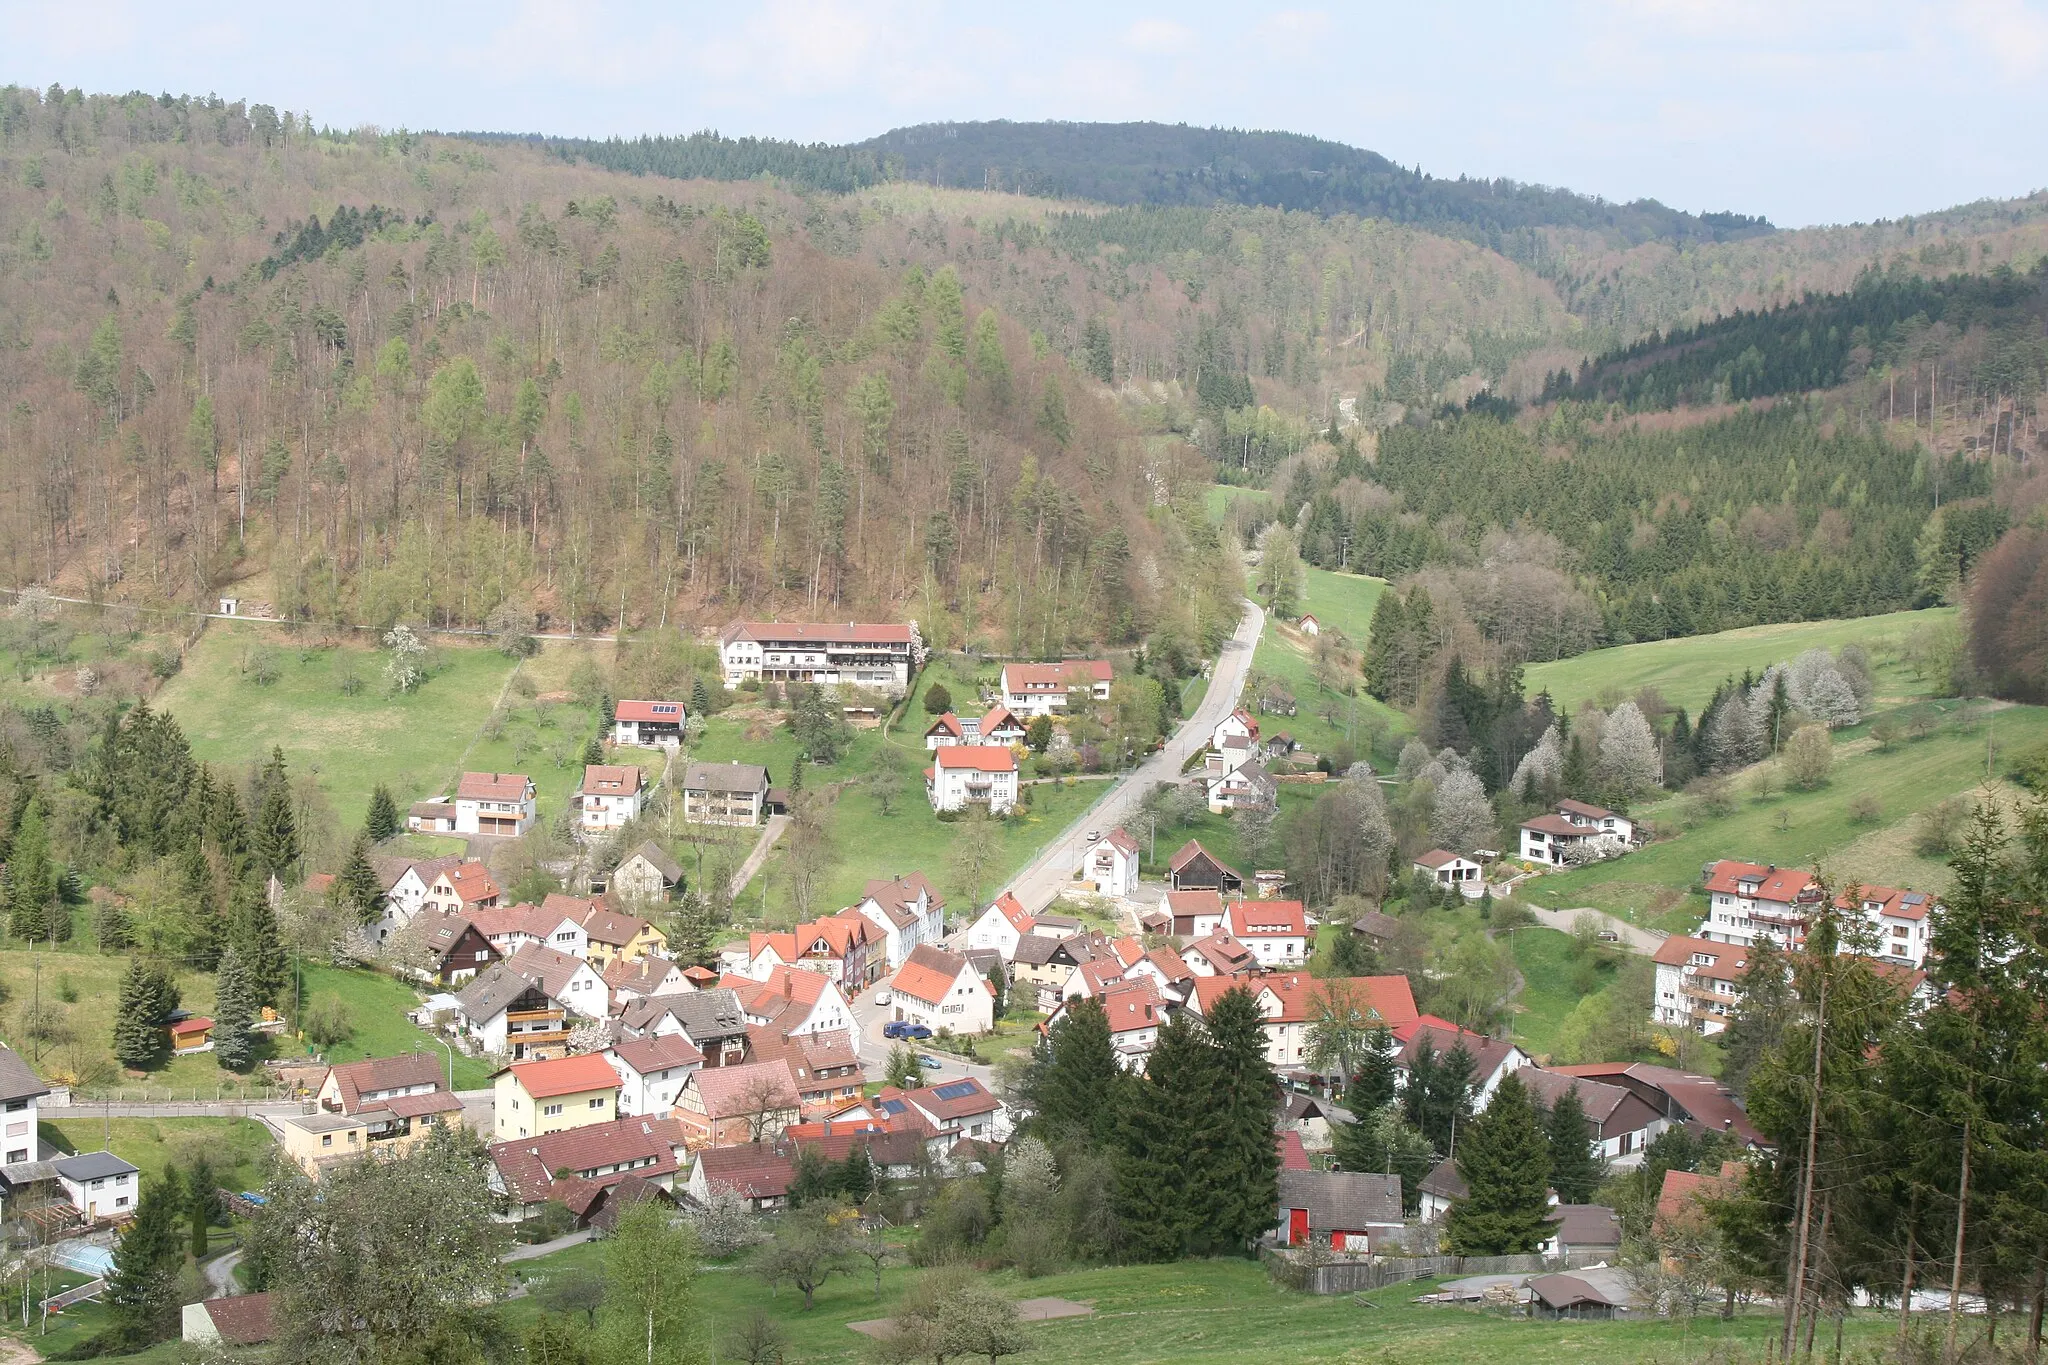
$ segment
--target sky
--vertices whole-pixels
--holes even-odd
[[[1505,176],[1625,200],[1649,197],[1683,209],[1761,213],[1783,227],[1886,218],[2048,187],[2041,132],[2048,120],[2048,0],[1440,0],[1297,7],[1187,0],[1168,5],[1069,0],[964,5],[922,0],[753,0],[715,5],[634,0],[444,0],[308,5],[122,0],[0,0],[0,83],[222,95],[311,113],[323,125],[606,136],[700,131],[839,143],[911,123],[984,119],[1148,120],[1302,132],[1363,147],[1437,175]]]

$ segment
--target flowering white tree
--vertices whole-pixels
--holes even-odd
[[[1807,691],[1803,708],[1814,720],[1831,729],[1857,724],[1863,714],[1852,686],[1840,672],[1831,667],[1818,675]]]
[[[1609,714],[1600,737],[1599,764],[1603,779],[1630,799],[1661,786],[1663,776],[1661,758],[1656,738],[1647,720],[1634,702],[1625,700]]]
[[[426,679],[425,662],[426,648],[411,628],[401,623],[392,627],[382,640],[390,655],[386,667],[386,677],[391,690],[398,693],[409,693],[417,689]]]
[[[1516,796],[1525,800],[1544,800],[1562,785],[1564,762],[1560,729],[1554,722],[1547,729],[1534,749],[1525,754],[1514,772],[1509,789]]]
[[[1492,845],[1496,829],[1494,812],[1481,780],[1467,769],[1450,772],[1437,784],[1430,819],[1431,837],[1439,847],[1461,853]]]

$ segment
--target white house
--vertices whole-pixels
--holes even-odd
[[[1709,902],[1708,916],[1701,926],[1700,938],[1749,947],[1760,937],[1771,937],[1780,947],[1793,948],[1803,943],[1806,920],[1822,903],[1823,889],[1812,873],[1804,870],[1721,860],[1707,866],[1704,880]]]
[[[969,1077],[901,1093],[901,1100],[920,1116],[947,1142],[965,1139],[987,1142],[1003,1142],[1009,1137],[1012,1127],[1006,1108],[980,1081]]]
[[[1258,760],[1249,758],[1238,766],[1208,773],[1203,779],[1207,790],[1207,802],[1210,812],[1220,814],[1253,805],[1274,805],[1278,798],[1278,785]]]
[[[750,678],[768,682],[805,682],[828,686],[844,684],[902,694],[923,657],[923,644],[916,623],[900,624],[734,622],[720,635],[725,687],[734,689]]]
[[[1312,637],[1320,635],[1320,624],[1317,618],[1312,614],[1305,614],[1297,621],[1297,629],[1304,634]]]
[[[939,944],[944,936],[944,900],[920,871],[889,880],[873,880],[866,885],[861,899],[853,908],[882,930],[885,938],[885,956],[891,969],[901,964],[919,944]]]
[[[720,986],[733,990],[749,1025],[771,1027],[786,1038],[808,1033],[843,1035],[849,1047],[859,1049],[859,1029],[854,1014],[835,980],[823,973],[784,966],[772,969],[766,979],[756,982],[733,975],[720,978]]]
[[[524,774],[464,772],[456,791],[456,833],[507,836],[523,835],[530,829],[537,815],[536,785]]]
[[[601,1053],[619,1078],[618,1114],[622,1117],[640,1115],[664,1115],[672,1108],[689,1075],[704,1065],[704,1054],[682,1036],[674,1035],[620,1040]]]
[[[1711,1036],[1725,1030],[1734,1012],[1742,976],[1747,966],[1748,949],[1737,945],[1673,934],[1662,942],[1654,955],[1655,973],[1652,1019],[1658,1024]]]
[[[1139,881],[1140,853],[1134,839],[1119,826],[1090,846],[1083,854],[1079,874],[1082,880],[1092,882],[1099,896],[1126,897],[1133,893]]]
[[[10,1048],[0,1044],[0,1109],[4,1111],[4,1144],[0,1144],[5,1164],[34,1161],[38,1154],[39,1101],[50,1093],[50,1087],[39,1079],[23,1059]]]
[[[578,814],[578,827],[585,832],[600,832],[618,829],[640,814],[644,795],[641,769],[635,765],[594,764],[585,766],[584,779],[574,798]]]
[[[1315,978],[1302,971],[1251,976],[1197,975],[1187,1006],[1205,1017],[1223,995],[1234,989],[1247,989],[1255,993],[1267,1041],[1267,1060],[1276,1067],[1290,1069],[1308,1065],[1311,1029],[1327,1004],[1335,1003],[1376,1015],[1399,1035],[1419,1018],[1406,976],[1396,975],[1344,978]]]
[[[1171,918],[1171,933],[1177,938],[1190,942],[1204,939],[1217,932],[1224,924],[1225,904],[1218,891],[1203,889],[1169,890],[1164,895],[1163,908]]]
[[[946,712],[937,717],[924,733],[927,750],[969,742],[960,718],[952,712]]]
[[[415,860],[403,858],[380,858],[372,860],[384,895],[380,918],[369,926],[369,933],[376,944],[383,944],[394,934],[406,927],[422,910],[431,886],[442,873],[460,866],[463,860],[458,854],[427,860]]]
[[[615,704],[612,737],[614,744],[636,747],[677,748],[682,742],[686,711],[683,703],[670,701],[622,700]]]
[[[1223,750],[1228,739],[1235,738],[1248,742],[1256,739],[1259,734],[1258,722],[1241,707],[1234,710],[1217,724],[1212,734],[1209,747],[1219,751]]]
[[[1433,849],[1417,858],[1412,865],[1414,870],[1428,876],[1438,891],[1454,887],[1467,899],[1479,899],[1485,892],[1483,865],[1444,849]]]
[[[66,1157],[52,1163],[52,1168],[69,1201],[88,1222],[106,1218],[119,1218],[133,1213],[138,1200],[138,1168],[106,1150]]]
[[[1018,717],[1047,716],[1067,710],[1070,693],[1085,693],[1092,701],[1108,700],[1114,670],[1108,661],[1093,660],[1048,664],[1026,663],[1007,663],[1001,671],[999,684],[1002,704]]]
[[[943,1029],[960,1036],[990,1032],[994,1025],[993,994],[981,974],[964,958],[926,944],[914,950],[892,979],[892,1007],[896,1019],[925,1025],[936,1032]]]
[[[955,745],[933,750],[933,765],[926,770],[928,797],[935,811],[957,811],[972,805],[986,805],[992,814],[1005,814],[1015,806],[1018,792],[1018,772],[1014,752],[1005,746]]]
[[[1929,911],[1936,902],[1928,894],[1907,889],[1879,886],[1862,886],[1855,903],[1851,906],[1845,894],[1836,901],[1843,912],[1859,915],[1870,931],[1869,955],[1896,964],[1919,968],[1925,965],[1930,945]]]
[[[1022,937],[1032,931],[1035,921],[1013,894],[1006,891],[987,907],[967,930],[966,946],[971,949],[994,950],[1007,962],[1013,960]]]
[[[999,704],[992,708],[978,721],[962,721],[962,728],[969,741],[985,744],[1015,745],[1024,743],[1027,737],[1027,727],[1005,707]]]
[[[1308,954],[1308,932],[1304,904],[1298,901],[1246,899],[1230,903],[1224,918],[1224,929],[1251,949],[1260,967],[1285,969],[1305,964]]]

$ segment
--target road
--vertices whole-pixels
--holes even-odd
[[[1531,911],[1539,924],[1571,934],[1580,918],[1589,915],[1600,923],[1601,928],[1616,933],[1620,946],[1640,955],[1654,955],[1667,936],[1661,933],[1643,929],[1626,921],[1589,907],[1573,909],[1553,910],[1531,907]]]
[[[737,902],[742,892],[766,861],[774,845],[789,825],[791,819],[786,814],[770,817],[755,845],[729,884],[729,900]]]
[[[1237,706],[1266,615],[1256,603],[1245,601],[1245,613],[1232,637],[1223,644],[1203,699],[1163,747],[1120,780],[1104,797],[1049,843],[1010,883],[995,892],[1010,891],[1033,914],[1043,909],[1073,883],[1073,872],[1080,862],[1087,830],[1108,830],[1129,820],[1156,783],[1181,781],[1181,768],[1190,755],[1207,748],[1216,725]]]
[[[850,1001],[860,1031],[859,1054],[870,1081],[879,1082],[884,1077],[889,1056],[896,1043],[882,1037],[882,1027],[893,1016],[890,1009],[877,1003],[875,997],[890,988],[887,979]],[[969,1077],[978,1080],[991,1089],[995,1089],[993,1067],[968,1062],[946,1052],[912,1043],[919,1053],[940,1063],[938,1069],[926,1069],[929,1084]]]

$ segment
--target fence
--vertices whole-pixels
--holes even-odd
[[[1355,1262],[1341,1262],[1302,1270],[1304,1292],[1322,1295],[1357,1293],[1417,1279],[1489,1274],[1544,1273],[1589,1266],[1610,1258],[1599,1252],[1575,1252],[1560,1256],[1533,1255],[1490,1257],[1434,1256],[1406,1258],[1379,1258]]]

